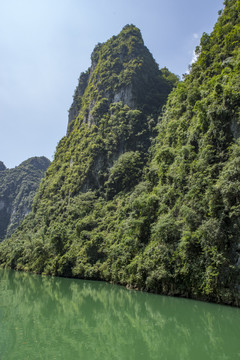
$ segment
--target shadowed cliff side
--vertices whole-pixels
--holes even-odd
[[[12,169],[7,169],[4,164],[0,162],[0,234],[0,240],[11,235],[24,218],[31,210],[32,201],[41,180],[47,168],[50,164],[50,161],[44,157],[34,157],[25,161],[18,166]]]

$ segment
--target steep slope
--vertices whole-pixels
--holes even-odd
[[[227,0],[211,35],[203,34],[197,51],[198,59],[184,79],[170,95],[165,110],[158,127],[158,136],[151,148],[150,137],[154,136],[154,126],[158,112],[155,97],[151,96],[145,107],[139,99],[147,98],[147,94],[139,98],[132,86],[131,95],[122,96],[121,100],[130,99],[135,103],[107,103],[114,98],[110,90],[103,93],[98,109],[107,106],[107,111],[93,113],[98,85],[88,79],[95,79],[94,72],[98,67],[81,77],[74,99],[67,136],[59,144],[54,161],[35,199],[34,211],[11,240],[5,241],[1,248],[0,262],[16,268],[66,276],[101,279],[159,293],[189,297],[230,304],[239,305],[240,253],[239,237],[240,229],[239,215],[240,183],[240,80],[240,0]],[[132,85],[138,70],[137,65],[131,73]],[[160,73],[160,81],[166,80],[163,69]],[[103,45],[97,47],[103,57]],[[150,115],[150,107],[156,116]],[[134,111],[128,105],[137,107]],[[137,86],[144,92],[145,87]],[[130,31],[131,26],[122,31]]]
[[[240,93],[240,0],[225,1],[225,8],[211,34],[203,34],[200,45],[196,50],[198,59],[181,85],[170,95],[165,113],[159,129],[155,158],[150,171],[158,173],[154,192],[160,200],[158,210],[158,218],[151,230],[152,241],[145,250],[145,261],[139,261],[140,269],[148,267],[149,261],[153,260],[153,271],[147,272],[148,280],[156,291],[202,298],[239,305],[239,236],[240,232],[239,213],[239,178]],[[153,255],[147,258],[146,255],[150,248]],[[157,264],[161,263],[161,269]]]
[[[6,166],[5,165],[1,160],[0,162],[0,171],[6,170]]]
[[[73,123],[84,123],[100,125],[100,121],[103,115],[107,112],[111,103],[121,102],[131,108],[142,110],[144,114],[152,113],[165,103],[173,84],[176,84],[178,79],[165,68],[159,71],[158,67],[149,51],[144,45],[140,31],[134,25],[126,25],[118,36],[114,36],[105,43],[96,46],[91,56],[92,66],[85,72],[80,75],[79,82],[74,95],[74,100],[69,112],[69,132],[74,127]]]
[[[38,187],[39,187],[40,181],[50,163],[50,161],[44,157],[34,157],[25,161],[13,169],[7,169],[4,164],[0,161],[0,219],[1,217],[0,226],[0,240],[11,235],[24,218],[31,210],[32,201]]]
[[[155,127],[162,106],[166,101],[168,95],[178,81],[177,77],[165,68],[160,70],[149,51],[144,45],[140,31],[134,25],[126,25],[118,36],[114,36],[104,44],[98,44],[93,51],[91,68],[85,73],[81,74],[70,111],[67,135],[59,142],[54,160],[50,166],[34,200],[33,211],[26,219],[10,241],[5,241],[1,250],[1,262],[15,268],[62,275],[83,276],[78,270],[73,270],[75,260],[64,260],[64,254],[76,246],[80,248],[86,228],[91,229],[95,221],[85,218],[94,206],[102,202],[107,203],[119,193],[127,193],[141,180],[143,169],[149,158],[149,149],[152,137],[156,135]],[[92,244],[94,258],[97,257],[97,247],[101,239],[100,234],[97,243]],[[80,225],[83,218],[87,225]],[[98,277],[98,273],[93,274],[88,276]]]

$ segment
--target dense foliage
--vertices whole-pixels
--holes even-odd
[[[118,36],[114,36],[105,43],[96,45],[91,57],[92,65],[86,72],[81,74],[79,79],[79,83],[75,91],[73,103],[69,111],[69,132],[74,126],[74,122],[76,127],[76,123],[80,125],[82,121],[90,123],[98,124],[106,113],[110,104],[121,101],[132,108],[136,108],[140,110],[145,114],[152,113],[158,111],[166,101],[167,97],[173,86],[177,84],[178,80],[177,76],[168,71],[166,67],[159,71],[158,66],[149,51],[144,45],[140,31],[134,25],[126,25]]]
[[[133,109],[122,102],[114,102],[105,93],[92,108],[87,101],[97,92],[89,86],[94,86],[89,79],[95,79],[95,73],[90,71],[87,80],[80,79],[85,88],[83,95],[79,95],[83,89],[77,88],[74,101],[77,95],[79,115],[72,120],[67,137],[59,143],[54,161],[50,167],[34,201],[33,211],[10,240],[1,245],[0,263],[13,268],[63,276],[106,280],[136,288],[160,293],[183,296],[239,305],[239,288],[240,178],[240,144],[238,139],[240,132],[240,44],[239,0],[227,0],[211,35],[203,34],[200,45],[196,50],[198,58],[184,79],[170,95],[163,114],[160,119],[157,139],[151,144],[150,138],[155,136],[156,110],[156,100],[161,91],[144,107],[144,97],[140,96]],[[108,50],[111,54],[112,45],[107,49],[106,44],[97,46],[93,56],[95,62]],[[160,73],[161,78],[168,82],[173,76],[163,69]],[[136,33],[135,28],[125,27],[122,34],[128,31]],[[111,81],[118,87],[122,77]],[[131,84],[142,77],[133,75]],[[93,111],[92,119],[85,109]],[[100,83],[104,83],[103,92],[107,87],[102,77]],[[136,53],[141,41],[140,37],[136,47]],[[97,63],[95,69],[104,65]],[[135,64],[130,56],[130,64]]]
[[[12,169],[7,169],[4,164],[0,161],[0,235],[0,241],[5,237],[9,237],[14,231],[27,214],[31,211],[31,207],[35,193],[46,170],[50,163],[50,161],[44,157],[34,157],[25,161],[18,166]]]

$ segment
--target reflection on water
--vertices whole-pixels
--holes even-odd
[[[144,360],[160,359],[165,360],[213,360],[240,359],[240,344],[239,340],[240,326],[240,309],[182,299],[172,298],[127,290],[124,288],[104,283],[60,278],[45,277],[6,270],[0,270],[0,360],[12,359],[21,360],[32,359],[66,359],[72,360],[76,359],[93,360],[97,359]]]

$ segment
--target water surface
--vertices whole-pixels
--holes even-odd
[[[195,301],[168,297],[126,290],[125,288],[105,283],[70,279],[46,277],[0,269],[0,360],[27,360],[50,359],[81,360],[112,360],[116,359],[123,360],[228,360],[240,359],[240,309]]]

